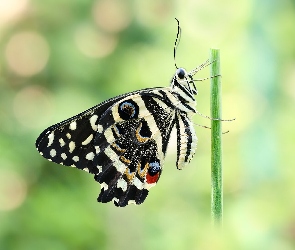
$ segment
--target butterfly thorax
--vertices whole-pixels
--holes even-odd
[[[187,74],[185,70],[181,68],[179,68],[176,72],[172,79],[170,86],[172,95],[176,98],[174,99],[176,99],[174,103],[177,109],[184,112],[188,115],[190,115],[190,113],[196,113],[196,101],[194,95],[197,95],[197,90],[193,82],[193,79],[191,75]]]

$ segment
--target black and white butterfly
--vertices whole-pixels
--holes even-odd
[[[129,204],[141,204],[146,198],[151,187],[155,186],[161,175],[168,144],[172,129],[176,126],[177,136],[177,158],[176,165],[178,169],[182,169],[191,161],[196,149],[197,139],[191,117],[197,112],[195,108],[196,104],[195,97],[197,91],[193,77],[196,73],[211,63],[207,61],[188,73],[184,68],[177,68],[169,87],[159,87],[145,89],[124,94],[105,101],[73,117],[52,126],[43,131],[36,141],[36,148],[44,158],[56,163],[84,170],[94,175],[94,179],[101,184],[101,191],[97,200],[104,203],[113,201],[116,206],[123,207]]]

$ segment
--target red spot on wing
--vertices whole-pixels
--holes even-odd
[[[146,179],[147,183],[150,184],[157,182],[159,178],[160,174],[161,173],[158,173],[152,176],[148,173],[147,172]]]

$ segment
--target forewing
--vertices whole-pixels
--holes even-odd
[[[36,147],[40,154],[45,158],[56,163],[68,166],[73,166],[87,171],[91,169],[91,163],[84,157],[91,152],[93,152],[93,140],[98,132],[101,128],[98,123],[104,113],[115,103],[129,95],[134,93],[130,93],[125,95],[119,96],[108,100],[81,113],[66,120],[51,126],[42,132],[36,141]]]

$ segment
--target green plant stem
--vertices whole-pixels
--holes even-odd
[[[213,221],[215,225],[222,225],[223,203],[223,194],[222,171],[222,128],[220,120],[211,120],[211,213]],[[210,49],[210,61],[214,63],[211,64],[211,70],[210,74],[211,78],[211,92],[210,96],[211,116],[214,119],[221,119],[221,87],[220,64],[220,54],[218,49]]]

